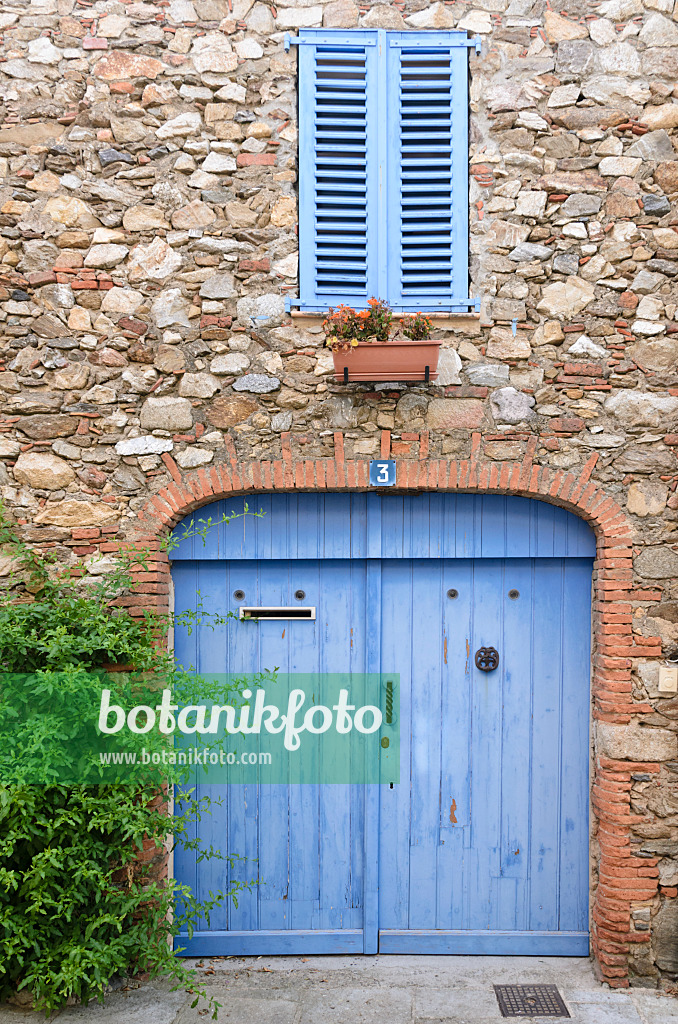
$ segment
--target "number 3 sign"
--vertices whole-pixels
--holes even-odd
[[[386,487],[395,485],[396,479],[396,464],[394,460],[372,460],[370,463],[370,485],[377,487]]]

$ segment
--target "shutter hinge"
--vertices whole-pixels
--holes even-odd
[[[303,38],[286,33],[284,36],[284,48],[287,53],[292,45],[297,46],[308,45],[312,46],[323,45],[335,46],[347,51],[360,51],[367,47],[373,47],[377,45],[376,39],[365,39],[361,42],[351,43],[337,43],[336,39],[329,35],[318,34],[308,38]]]
[[[477,297],[457,298],[446,300],[445,305],[454,306],[462,306],[473,307],[475,312],[480,312],[481,304],[481,298]],[[307,308],[300,298],[286,295],[284,299],[286,312],[290,313],[293,307]],[[312,306],[306,310],[309,312],[325,312],[327,309],[320,309],[316,306]],[[410,309],[415,310],[414,305]]]
[[[400,39],[390,40],[389,46],[393,48],[402,48],[413,49],[420,48],[429,51],[437,50],[444,51],[457,47],[468,48],[475,48],[477,54],[481,54],[482,42],[481,35],[477,35],[471,38],[458,39],[448,43],[442,43],[430,42],[422,39],[414,40]]]

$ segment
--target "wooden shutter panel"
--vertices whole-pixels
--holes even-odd
[[[323,310],[343,302],[360,307],[376,292],[376,255],[377,131],[377,33],[373,31],[327,32],[308,30],[300,32],[299,61],[299,189],[300,293],[301,307]]]
[[[468,137],[467,36],[465,32],[401,32],[387,35],[388,115],[388,296],[396,309],[432,311],[438,309],[466,311],[469,303],[454,303],[468,296]]]
[[[468,118],[467,50],[469,43],[466,32],[386,32],[382,30],[336,30],[306,29],[299,32],[299,174],[300,308],[323,311],[342,303],[363,308],[372,295],[386,300],[398,311],[468,310]]]

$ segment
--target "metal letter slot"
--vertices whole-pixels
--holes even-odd
[[[258,620],[262,619],[285,620],[293,619],[316,620],[316,606],[301,607],[297,606],[287,607],[255,607],[241,606],[239,609],[239,619],[244,620],[249,619]]]

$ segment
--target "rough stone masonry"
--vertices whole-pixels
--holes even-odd
[[[0,481],[3,501],[29,541],[51,548],[66,564],[80,560],[95,575],[122,539],[158,536],[168,523],[230,488],[365,486],[364,462],[379,454],[397,457],[403,486],[443,486],[544,495],[596,521],[600,547],[595,576],[592,936],[601,976],[614,985],[675,988],[678,977],[678,697],[658,693],[658,667],[678,652],[678,4],[671,0],[570,0],[560,12],[547,0],[406,0],[357,6],[354,0],[30,0],[7,0],[0,15],[0,319],[2,326]],[[440,378],[433,385],[334,384],[320,318],[286,315],[283,296],[298,292],[296,52],[283,50],[284,31],[316,26],[467,30],[482,37],[482,54],[470,56],[470,294],[483,296],[481,314],[436,320],[443,343]],[[145,585],[148,602],[167,603],[167,573],[158,554],[158,580]]]

